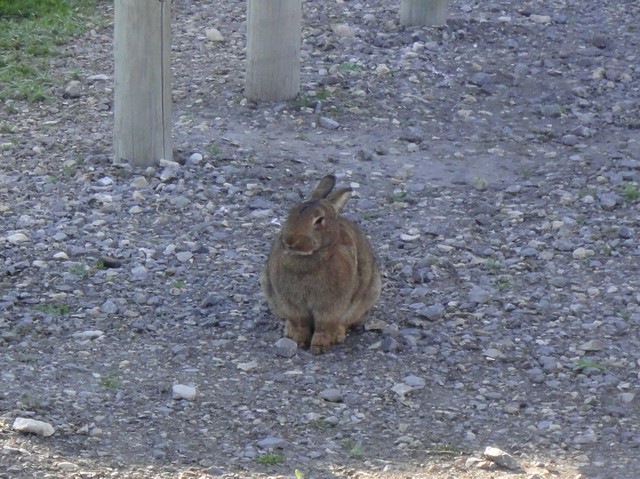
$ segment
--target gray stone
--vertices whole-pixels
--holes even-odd
[[[282,438],[274,437],[270,436],[260,440],[255,444],[261,449],[283,449],[287,446],[288,442]]]
[[[441,319],[445,314],[445,309],[444,305],[440,304],[435,304],[419,310],[418,314],[423,317],[431,321],[435,321]]]
[[[426,383],[425,379],[412,375],[410,375],[403,378],[403,382],[408,385],[414,388],[419,389],[424,388],[426,384]]]
[[[72,80],[66,85],[64,93],[67,98],[79,98],[82,94],[82,86],[80,82],[76,80]]]
[[[320,398],[326,401],[331,402],[342,402],[343,398],[341,391],[335,388],[327,388],[320,392]]]
[[[195,400],[196,396],[196,388],[191,386],[181,384],[177,384],[172,387],[172,395],[173,399],[179,400],[183,399],[189,401]]]
[[[489,302],[493,296],[492,292],[486,289],[480,287],[476,285],[473,285],[469,293],[469,299],[472,303],[481,304],[485,304]]]
[[[116,303],[112,300],[111,299],[107,299],[101,306],[100,308],[101,312],[108,315],[112,315],[118,312],[118,307]]]
[[[293,357],[297,353],[298,347],[296,342],[289,338],[283,337],[278,340],[275,344],[275,353],[279,356],[287,358]]]
[[[336,121],[327,117],[320,117],[319,120],[319,126],[325,129],[331,130],[335,130],[339,128],[340,124]]]
[[[618,194],[614,193],[603,193],[598,195],[599,205],[605,210],[610,211],[616,208],[622,202],[622,198]]]
[[[496,447],[488,447],[484,450],[483,455],[484,457],[494,462],[500,466],[512,471],[521,470],[521,467],[517,460],[511,455]]]
[[[12,426],[14,430],[23,433],[30,433],[46,437],[48,437],[54,434],[55,430],[52,425],[46,422],[27,418],[18,417],[14,421]]]

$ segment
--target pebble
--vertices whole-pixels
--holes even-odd
[[[404,234],[404,233],[400,235],[400,237],[401,241],[406,242],[414,242],[421,238],[419,234]]]
[[[574,259],[581,260],[592,256],[596,253],[593,250],[587,249],[583,247],[578,247],[573,251],[572,255]]]
[[[206,29],[205,34],[207,39],[213,42],[222,42],[224,41],[224,37],[218,29],[214,28],[210,28]]]
[[[84,340],[89,340],[102,338],[104,336],[104,332],[100,330],[86,330],[88,331],[77,332],[72,334],[73,339]]]
[[[66,85],[64,92],[64,96],[68,98],[79,98],[82,94],[82,86],[80,82],[76,80],[72,80]]]
[[[56,467],[59,469],[66,472],[71,472],[75,471],[79,469],[78,465],[71,462],[64,461],[56,463]]]
[[[413,388],[420,389],[425,387],[426,383],[425,379],[412,375],[410,375],[403,378],[403,382],[409,386]]]
[[[176,254],[176,258],[181,262],[187,262],[193,258],[193,254],[192,253],[187,251],[188,252],[180,252]]]
[[[346,24],[335,24],[331,26],[333,32],[338,36],[343,37],[352,38],[356,36],[356,32],[354,28]]]
[[[444,305],[440,304],[435,304],[419,310],[419,315],[431,321],[435,321],[440,319],[444,317],[446,309]]]
[[[26,234],[19,232],[18,233],[14,233],[9,235],[5,237],[5,240],[9,242],[10,243],[16,244],[25,242],[29,240],[29,238]]]
[[[576,444],[593,444],[598,442],[598,438],[597,434],[593,431],[590,430],[584,433],[576,435],[572,441]]]
[[[551,23],[552,19],[550,16],[546,15],[533,14],[529,17],[534,23],[543,24],[547,24]]]
[[[245,372],[250,372],[258,368],[258,364],[256,361],[252,360],[252,361],[238,363],[237,368],[238,369]]]
[[[328,388],[321,391],[319,395],[321,399],[330,402],[342,402],[343,398],[342,392],[336,388]]]
[[[512,471],[516,471],[521,470],[521,467],[517,460],[512,456],[499,448],[489,446],[491,447],[486,447],[483,453],[484,457],[494,462],[500,466]]]
[[[390,389],[402,398],[404,398],[407,394],[417,388],[415,388],[405,383],[397,383]]]
[[[283,449],[288,445],[287,441],[281,438],[275,437],[267,437],[258,441],[257,441],[256,445],[261,449]]]
[[[275,353],[279,356],[286,358],[291,358],[297,354],[298,346],[296,342],[289,338],[282,337],[274,345],[275,349]]]
[[[190,155],[187,160],[187,164],[192,165],[198,165],[202,162],[204,157],[201,153],[195,152]]]
[[[52,425],[46,422],[41,421],[27,418],[19,417],[15,419],[12,427],[16,431],[24,433],[32,433],[38,435],[48,437],[54,434],[55,430]]]
[[[578,346],[578,349],[586,352],[591,351],[601,351],[605,349],[605,345],[604,345],[603,341],[596,339],[585,342]]]
[[[119,309],[117,305],[113,300],[109,299],[102,304],[100,308],[101,312],[105,314],[112,315],[117,313]]]
[[[469,300],[473,303],[481,304],[485,304],[489,302],[493,296],[491,291],[480,287],[474,284],[469,293]]]
[[[340,124],[336,121],[330,118],[326,117],[320,117],[319,120],[319,124],[322,128],[330,130],[335,130],[339,128]]]
[[[183,400],[191,401],[195,400],[196,396],[196,388],[191,386],[181,384],[177,384],[172,386],[172,395],[173,399],[178,400]]]

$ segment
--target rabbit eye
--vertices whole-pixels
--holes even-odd
[[[324,222],[324,217],[322,216],[316,219],[314,223],[316,225],[322,225]]]

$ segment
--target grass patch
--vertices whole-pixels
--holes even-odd
[[[363,445],[361,441],[357,441],[357,442],[352,439],[344,439],[340,444],[343,449],[347,452],[350,458],[361,458],[364,454],[364,450]]]
[[[428,452],[429,454],[436,455],[460,455],[464,452],[458,447],[450,444],[444,443],[446,444],[435,444]]]
[[[260,464],[267,465],[276,465],[280,464],[284,461],[284,457],[282,454],[274,453],[266,453],[260,455],[256,457],[256,461]]]
[[[61,316],[69,313],[69,307],[65,304],[40,304],[35,307],[36,311],[40,312],[46,315],[57,316]]]
[[[90,273],[90,269],[86,264],[82,263],[76,263],[72,265],[71,265],[68,270],[69,273],[80,278],[84,278],[88,277]]]
[[[120,377],[120,373],[116,372],[111,372],[108,376],[101,379],[99,383],[100,386],[106,389],[112,390],[113,391],[117,390],[121,387],[122,383]]]
[[[222,154],[223,151],[222,148],[216,145],[211,144],[206,147],[206,149],[207,153],[212,157],[217,157]]]
[[[591,370],[604,371],[605,369],[605,365],[593,359],[587,358],[581,358],[576,361],[574,371],[581,372],[587,370]]]
[[[0,100],[25,100],[30,103],[48,100],[54,81],[49,74],[49,58],[60,54],[59,47],[86,28],[85,14],[94,11],[97,0],[0,0]]]
[[[360,72],[363,70],[362,66],[354,62],[344,62],[340,64],[339,64],[337,68],[338,72]]]
[[[625,183],[622,188],[622,196],[624,200],[629,202],[633,202],[637,201],[640,197],[640,189],[632,183]]]

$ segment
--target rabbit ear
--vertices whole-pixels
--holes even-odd
[[[345,204],[350,197],[352,193],[352,188],[341,188],[328,195],[327,199],[332,206],[336,213],[340,213]]]
[[[326,198],[329,194],[335,185],[336,179],[334,175],[327,175],[323,177],[312,193],[309,198],[311,200],[316,200]]]

